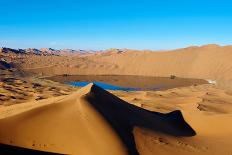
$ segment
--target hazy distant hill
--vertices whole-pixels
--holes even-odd
[[[80,50],[64,49],[58,50],[50,48],[44,48],[38,49],[34,48],[20,49],[15,49],[3,47],[3,48],[0,49],[0,52],[4,53],[8,53],[23,54],[30,54],[39,55],[50,56],[54,55],[58,56],[67,55],[74,55],[87,54],[92,53],[95,51]]]

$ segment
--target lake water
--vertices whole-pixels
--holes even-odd
[[[93,83],[98,86],[104,89],[111,90],[115,90],[130,91],[134,91],[149,90],[159,90],[158,86],[157,88],[135,88],[123,87],[112,85],[106,83],[100,82],[68,82],[65,84],[68,84],[74,86],[83,87],[91,83]]]
[[[173,88],[189,86],[194,85],[206,84],[209,83],[205,80],[199,79],[181,78],[177,77],[173,79],[169,77],[152,77],[140,76],[118,75],[67,75],[69,76],[65,75],[64,76],[60,75],[59,76],[47,77],[47,79],[67,84],[74,86],[82,87],[85,86],[90,83],[93,83],[105,89],[112,90],[136,91],[145,90],[164,90]]]

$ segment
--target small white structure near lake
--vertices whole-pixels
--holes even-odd
[[[207,82],[210,84],[216,84],[217,83],[216,80],[213,80],[207,79]]]

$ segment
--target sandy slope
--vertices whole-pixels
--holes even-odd
[[[156,133],[143,129],[137,129],[134,131],[136,134],[136,143],[141,154],[160,154],[164,155],[175,154],[197,154],[210,155],[231,154],[232,150],[230,146],[232,145],[232,128],[229,124],[232,120],[232,95],[231,91],[226,91],[211,85],[200,85],[202,86],[197,86],[178,88],[164,91],[134,92],[127,94],[120,92],[115,92],[114,94],[127,101],[136,105],[152,111],[167,112],[179,109],[183,113],[185,120],[191,125],[198,135],[190,138],[178,138]]]
[[[133,129],[137,126],[145,128],[168,135],[175,136],[194,136],[195,132],[191,128],[183,119],[181,113],[178,111],[165,115],[160,113],[152,113],[127,103],[97,86],[90,84],[71,95],[59,100],[52,104],[48,104],[51,100],[46,100],[47,104],[30,110],[9,116],[0,120],[0,141],[1,143],[42,150],[61,153],[74,154],[138,154],[135,144],[134,137],[132,133]]]
[[[71,75],[80,74],[99,74],[97,75],[105,74],[110,75],[114,74],[119,75],[134,75],[157,76],[169,76],[173,74],[181,77],[198,78],[217,80],[219,85],[226,87],[231,87],[232,67],[231,58],[232,60],[232,46],[228,46],[206,45],[208,46],[196,47],[191,47],[170,51],[160,52],[138,51],[127,50],[123,52],[109,52],[96,54],[82,57],[78,56],[74,57],[43,57],[39,56],[31,57],[27,57],[21,60],[21,67],[31,72],[39,73],[43,75],[66,74],[73,74]]]
[[[232,95],[231,91],[225,91],[211,85],[196,86],[179,88],[163,91],[131,92],[111,91],[123,100],[121,100],[115,96],[95,86],[90,85],[70,95],[42,100],[37,105],[35,102],[25,103],[8,107],[0,108],[1,113],[0,126],[0,142],[7,144],[48,151],[72,154],[138,154],[144,155],[161,154],[165,155],[170,154],[206,154],[211,155],[228,154],[232,153],[231,147],[232,127],[227,124],[232,121],[232,105],[231,101]],[[187,123],[182,118],[181,114],[177,111],[173,113],[165,115],[158,113],[152,113],[133,106],[123,101],[124,100],[138,106],[153,111],[165,112],[166,113],[177,110],[181,110]],[[188,125],[188,123],[195,131],[195,133]]]
[[[69,154],[101,154],[105,153],[109,155],[112,150],[112,154],[126,154],[126,151],[118,137],[102,116],[89,104],[84,99],[80,98],[87,93],[88,93],[90,88],[87,87],[76,93],[63,99],[57,101],[57,103],[43,106],[20,114],[13,117],[9,117],[0,121],[0,139],[1,143],[4,143],[36,149]],[[47,103],[52,102],[48,98]]]

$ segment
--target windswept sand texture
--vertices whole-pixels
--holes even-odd
[[[78,88],[74,88],[66,85],[51,81],[37,78],[28,77],[23,77],[20,72],[17,69],[13,68],[8,68],[2,67],[4,68],[0,68],[0,107],[2,107],[32,101],[37,101],[48,98],[58,96],[67,95],[71,93],[75,90]]]

